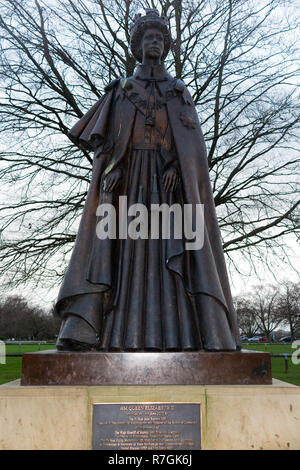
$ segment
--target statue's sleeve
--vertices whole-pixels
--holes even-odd
[[[93,151],[104,145],[108,127],[113,94],[113,90],[110,90],[97,102],[90,109],[71,129],[68,134],[68,136],[74,144],[81,148],[85,149],[89,151]]]

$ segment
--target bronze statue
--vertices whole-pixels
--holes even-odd
[[[57,344],[57,350],[142,351],[239,350],[240,343],[236,317],[233,307],[209,177],[205,146],[196,111],[190,94],[182,81],[174,78],[166,71],[163,62],[170,49],[171,39],[167,18],[159,17],[157,10],[148,9],[145,16],[137,15],[131,29],[131,51],[140,63],[131,78],[114,80],[106,87],[104,95],[70,131],[69,136],[77,146],[95,151],[91,182],[74,249],[60,292],[56,308],[63,321]],[[118,221],[122,211],[119,206],[120,196],[127,197],[128,206],[138,203],[150,209],[151,204],[176,204],[183,208],[185,204],[204,206],[203,248],[187,251],[184,236],[179,240],[172,232],[169,238],[133,238],[128,237],[104,238],[97,236],[97,225],[101,218],[96,210],[100,204],[110,204],[115,208]]]

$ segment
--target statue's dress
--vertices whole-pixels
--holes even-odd
[[[122,241],[120,249],[120,275],[118,281],[115,309],[108,319],[110,333],[106,334],[108,348],[131,350],[145,349],[166,350],[197,349],[201,348],[201,339],[199,327],[191,299],[184,290],[180,277],[170,272],[166,264],[167,241],[161,238],[157,240],[149,238],[133,240],[129,237]],[[174,193],[165,191],[162,179],[164,171],[171,166],[177,167],[177,163],[165,106],[157,89],[149,86],[147,90],[148,105],[155,127],[145,125],[145,116],[138,110],[133,130],[131,151],[123,165],[122,171],[126,178],[124,194],[128,197],[128,207],[139,202],[146,205],[150,219],[151,205],[166,203],[170,205],[177,202],[182,204],[180,183]],[[147,114],[147,103],[145,110]]]
[[[131,97],[135,104],[136,112],[129,143],[125,157],[115,166],[123,173],[120,185],[111,192],[105,192],[105,179],[107,172],[102,172],[99,181],[99,203],[113,203],[119,218],[119,196],[127,196],[128,209],[132,204],[142,203],[147,208],[149,216],[149,237],[145,239],[133,239],[129,237],[121,240],[94,240],[92,253],[104,253],[99,264],[92,255],[89,263],[88,278],[92,280],[96,278],[98,283],[110,284],[109,291],[83,294],[67,299],[60,308],[60,314],[64,319],[58,343],[69,338],[88,343],[96,342],[91,338],[96,335],[98,349],[114,351],[141,351],[145,350],[170,351],[209,349],[215,350],[235,350],[237,346],[225,308],[214,298],[208,295],[191,295],[185,287],[182,277],[168,267],[168,253],[184,251],[184,239],[175,239],[171,231],[170,239],[162,239],[161,222],[159,239],[151,239],[151,204],[180,204],[183,211],[184,201],[180,170],[174,139],[168,116],[165,98],[170,81],[164,68],[155,69],[141,66],[134,78],[134,92]],[[163,174],[170,168],[175,168],[178,176],[178,183],[174,191],[164,191]],[[107,271],[110,271],[110,281],[106,281]],[[129,216],[127,224],[134,218]]]

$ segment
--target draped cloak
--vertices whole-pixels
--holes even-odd
[[[136,76],[126,79],[115,80],[107,87],[105,94],[73,127],[69,133],[70,139],[79,147],[94,151],[93,167],[91,181],[73,251],[59,294],[56,306],[58,314],[62,312],[70,299],[83,295],[110,291],[114,283],[115,267],[109,247],[105,252],[97,249],[96,225],[98,220],[96,210],[99,204],[100,185],[106,175],[121,164],[128,150],[138,107],[135,101]],[[229,327],[237,349],[241,348],[236,316],[233,305],[217,219],[209,176],[206,148],[197,113],[190,94],[182,81],[174,79],[168,74],[167,90],[165,96],[167,113],[174,140],[179,168],[184,204],[200,204],[204,205],[204,244],[200,250],[185,250],[183,244],[170,244],[167,250],[166,262],[167,268],[181,277],[184,286],[189,294],[197,296],[209,296],[225,310]],[[85,312],[85,320],[89,322],[89,313]],[[204,315],[211,315],[208,310]]]

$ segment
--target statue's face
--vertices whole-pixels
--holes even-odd
[[[163,54],[164,48],[164,38],[162,32],[157,28],[148,28],[145,32],[142,40],[141,45],[144,60],[146,58],[160,60]]]

